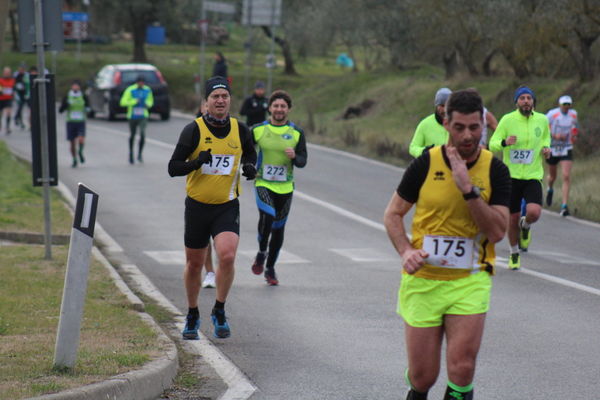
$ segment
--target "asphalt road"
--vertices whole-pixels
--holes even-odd
[[[310,145],[307,168],[296,170],[297,189],[286,231],[284,251],[277,266],[280,287],[269,287],[249,270],[256,248],[257,213],[252,186],[245,181],[241,202],[241,235],[235,282],[226,306],[233,336],[226,340],[212,339],[210,316],[215,290],[208,289],[201,291],[201,329],[259,388],[251,399],[399,399],[405,397],[403,323],[395,313],[397,287],[401,277],[401,264],[382,227],[382,213],[401,176],[401,169]],[[600,227],[546,213],[534,227],[530,252],[524,255],[520,273],[500,268],[494,280],[494,290],[475,381],[475,390],[479,399],[597,399],[600,391]],[[149,122],[143,164],[128,165],[127,122],[88,121],[86,165],[72,169],[62,118],[59,118],[59,178],[74,192],[79,181],[85,183],[100,194],[98,220],[131,259],[177,307],[186,311],[185,296],[182,284],[184,178],[169,178],[166,165],[182,128],[190,120],[175,117],[167,122]],[[1,138],[23,155],[30,154],[29,133],[16,129],[11,136]],[[442,398],[445,387],[445,369],[429,397]],[[508,246],[505,240],[498,245],[500,265],[508,258]]]

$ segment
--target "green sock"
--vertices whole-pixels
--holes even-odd
[[[466,386],[461,387],[455,384],[448,380],[448,386],[443,400],[473,400],[473,385],[472,383]]]
[[[409,393],[407,395],[406,400],[427,400],[428,392],[429,391],[423,392],[419,392],[414,389],[410,381],[408,374],[408,367],[405,371],[405,380],[410,389]]]

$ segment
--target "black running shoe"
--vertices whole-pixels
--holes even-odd
[[[198,331],[200,326],[200,321],[199,316],[196,315],[188,314],[186,318],[186,324],[182,332],[183,339],[188,340],[199,340],[199,335]]]
[[[221,309],[216,309],[214,307],[212,312],[211,317],[214,327],[214,334],[215,338],[222,338],[222,339],[230,337],[231,333],[230,328],[225,315],[225,311]]]

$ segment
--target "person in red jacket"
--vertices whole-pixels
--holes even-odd
[[[12,71],[10,67],[4,67],[2,75],[0,79],[0,127],[1,130],[1,122],[2,117],[5,117],[6,125],[6,133],[7,135],[11,133],[10,125],[12,112],[13,94],[15,84],[15,80],[12,75]]]

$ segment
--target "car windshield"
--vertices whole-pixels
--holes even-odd
[[[121,73],[121,81],[125,84],[134,84],[139,76],[143,76],[144,80],[146,84],[154,84],[161,83],[156,72],[152,70],[122,70]]]

